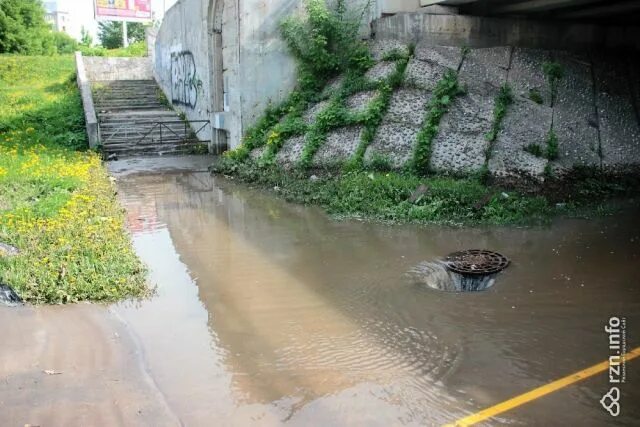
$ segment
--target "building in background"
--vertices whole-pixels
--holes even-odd
[[[44,2],[45,12],[46,10],[45,19],[52,26],[54,30],[67,33],[73,36],[72,32],[70,15],[68,11],[62,8],[58,1],[47,1],[49,2]]]

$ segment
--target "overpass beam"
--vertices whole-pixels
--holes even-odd
[[[640,2],[635,1],[633,2],[621,3],[599,7],[589,8],[582,10],[567,13],[559,15],[559,18],[564,19],[576,19],[607,16],[610,15],[617,15],[640,10]]]
[[[480,0],[420,0],[420,6],[423,7],[435,5],[446,6],[455,6],[472,3],[479,1]]]
[[[544,12],[567,7],[587,5],[601,1],[602,0],[530,0],[498,7],[494,9],[490,9],[490,13],[495,14],[529,13],[530,12]]]

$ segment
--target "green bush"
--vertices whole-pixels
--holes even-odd
[[[147,45],[146,41],[140,41],[131,44],[125,48],[111,49],[107,49],[104,51],[105,55],[103,56],[120,57],[139,57],[146,56],[148,52]]]
[[[372,59],[365,43],[359,40],[358,36],[363,14],[358,14],[348,9],[346,0],[337,0],[334,8],[328,7],[326,0],[305,0],[306,15],[302,18],[293,16],[286,18],[281,24],[281,33],[290,51],[298,62],[301,86],[313,85],[318,80],[323,81],[335,75],[348,69],[365,69],[371,65]]]
[[[71,54],[75,52],[78,48],[78,42],[74,38],[63,32],[56,32],[58,31],[52,33],[54,42],[56,47],[57,54]]]
[[[44,18],[45,14],[41,1],[37,0],[0,0],[0,53],[14,53],[28,55],[48,55],[56,53],[56,47],[50,26],[46,22]]]
[[[107,56],[107,49],[106,49],[102,47],[92,47],[88,46],[80,45],[78,49],[84,56]]]
[[[122,22],[114,21],[109,21],[105,22],[99,22],[98,37],[102,46],[108,49],[115,49],[123,47],[123,26]],[[146,28],[144,24],[132,22],[134,23],[127,23],[128,42],[133,43],[144,41],[146,36]]]

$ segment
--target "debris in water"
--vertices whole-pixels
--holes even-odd
[[[21,303],[22,301],[18,294],[9,286],[2,283],[0,283],[0,303],[12,306]]]
[[[0,242],[0,257],[5,256],[11,256],[18,255],[20,251],[16,247]]]
[[[438,260],[431,262],[422,262],[416,266],[407,273],[410,278],[416,283],[425,285],[433,289],[452,292],[459,292],[478,291],[487,289],[495,283],[496,274],[484,275],[464,275],[454,272],[449,269],[444,261]]]
[[[429,187],[423,184],[421,184],[411,195],[408,200],[411,203],[415,203],[421,200],[425,194],[429,192]]]

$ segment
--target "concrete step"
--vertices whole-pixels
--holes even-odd
[[[160,110],[164,109],[164,106],[160,104],[125,104],[121,105],[115,104],[103,104],[96,106],[96,110],[100,113],[104,114],[106,112],[123,112],[129,110],[136,110],[140,111],[147,110]]]
[[[93,81],[92,84],[96,89],[107,89],[135,87],[157,87],[157,83],[153,80],[117,80],[115,81]]]
[[[96,103],[108,101],[124,101],[128,100],[139,101],[153,101],[151,102],[159,101],[159,97],[154,94],[144,93],[128,93],[120,95],[116,94],[102,94],[94,96],[94,102]]]
[[[114,130],[118,129],[127,130],[149,130],[153,128],[159,128],[175,130],[190,130],[189,126],[177,118],[172,118],[171,121],[163,121],[151,120],[147,121],[141,120],[132,120],[127,122],[121,121],[113,122],[101,122],[99,127],[103,130]]]
[[[175,129],[173,132],[165,129],[161,132],[155,129],[151,130],[149,129],[137,131],[131,131],[125,132],[121,130],[117,131],[105,130],[101,130],[101,136],[104,143],[119,140],[127,141],[145,139],[152,140],[159,140],[162,138],[163,141],[174,139],[190,139],[194,137],[190,132],[186,134],[184,133],[184,129],[180,130]]]
[[[166,106],[160,104],[156,104],[158,105],[153,105],[149,106],[143,105],[138,106],[134,105],[133,106],[129,105],[117,106],[96,106],[96,110],[99,114],[103,114],[113,112],[122,112],[130,110],[156,110],[160,111],[162,110],[166,110]]]
[[[103,99],[95,99],[94,102],[95,105],[110,105],[123,106],[128,104],[131,105],[143,105],[145,104],[167,106],[156,98],[132,97],[134,98],[125,98]]]
[[[163,128],[161,132],[159,128],[139,128],[135,129],[103,128],[100,129],[101,138],[105,143],[113,141],[118,141],[122,140],[126,141],[133,140],[140,140],[141,138],[158,140],[162,139],[163,141],[175,139],[193,139],[194,137],[193,133],[190,128],[185,132],[184,126],[180,128],[171,128],[171,130]]]
[[[105,150],[113,150],[127,148],[135,149],[138,148],[160,148],[164,146],[174,145],[195,144],[196,142],[192,140],[183,139],[179,138],[175,138],[168,140],[163,140],[163,142],[147,140],[139,142],[135,140],[122,140],[105,142],[103,146]]]
[[[99,132],[102,136],[103,145],[116,143],[119,142],[129,142],[142,140],[151,141],[160,141],[160,132],[152,131],[154,132],[127,133],[119,132],[115,133],[105,132]],[[168,131],[166,132],[162,132],[162,140],[167,142],[172,141],[181,141],[187,139],[192,139],[194,135],[185,135],[179,132],[173,133]]]
[[[129,113],[125,112],[103,113],[100,118],[100,122],[120,122],[153,121],[162,121],[179,120],[179,116],[172,111],[164,109],[166,110],[137,111],[133,111]]]
[[[135,131],[142,130],[147,131],[153,128],[162,128],[168,130],[178,131],[180,130],[184,131],[186,129],[187,131],[191,128],[183,122],[176,120],[177,121],[165,122],[158,122],[154,121],[144,122],[140,121],[120,122],[114,122],[100,123],[100,129],[106,131],[124,130]]]
[[[132,117],[129,119],[114,119],[112,118],[99,120],[100,126],[112,127],[116,126],[118,127],[123,125],[138,126],[148,126],[159,122],[166,123],[170,126],[174,126],[174,122],[180,122],[182,125],[182,121],[178,117],[174,116],[159,116],[157,117],[151,117],[147,118],[143,117],[136,118]]]
[[[101,111],[116,110],[122,110],[127,108],[131,108],[139,110],[145,108],[148,110],[158,110],[164,107],[164,105],[157,103],[144,103],[128,102],[123,103],[115,103],[95,104],[97,109],[101,109]]]
[[[94,82],[94,101],[98,114],[103,150],[107,155],[114,154],[121,156],[142,156],[172,154],[188,154],[201,144],[193,136],[191,126],[185,124],[177,113],[171,109],[162,101],[161,91],[154,80],[139,80],[134,81]],[[169,122],[159,126],[158,122]],[[162,142],[159,141],[162,134]]]
[[[201,144],[190,144],[169,144],[142,146],[133,146],[125,147],[127,146],[115,147],[104,147],[104,151],[107,155],[112,154],[123,155],[163,155],[177,153],[190,153]]]

